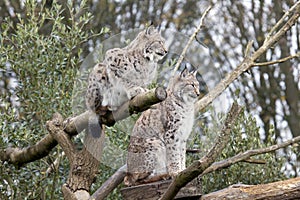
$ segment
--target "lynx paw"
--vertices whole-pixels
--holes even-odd
[[[143,93],[149,90],[146,89],[141,87],[134,87],[136,88],[132,88],[129,92],[130,99],[131,99],[139,94]]]

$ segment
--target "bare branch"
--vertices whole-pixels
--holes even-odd
[[[21,166],[26,163],[32,162],[48,155],[53,148],[57,145],[57,141],[55,140],[51,134],[47,134],[47,135],[35,144],[31,146],[21,149],[22,148],[17,148],[9,147],[5,149],[1,149],[0,152],[0,160],[3,161],[8,161],[8,162],[16,165]]]
[[[0,160],[9,162],[16,165],[20,166],[27,163],[40,159],[48,155],[51,150],[57,145],[57,142],[51,134],[47,134],[47,135],[34,145],[23,149],[10,147],[5,149],[0,150]],[[152,105],[160,102],[164,100],[167,96],[166,92],[163,88],[159,87],[142,94],[138,95],[128,102],[122,106],[114,113],[109,113],[101,119],[104,124],[111,126],[117,121],[123,119],[132,114],[143,111],[147,109]],[[70,136],[76,135],[87,127],[88,122],[89,112],[87,111],[77,116],[68,119],[63,122],[63,130]],[[107,116],[107,119],[103,118]]]
[[[215,144],[205,156],[199,160],[194,162],[187,168],[181,172],[175,177],[165,193],[162,197],[161,200],[170,200],[174,198],[179,191],[179,190],[196,177],[212,164],[219,155],[226,145],[229,140],[230,132],[232,128],[233,124],[233,123],[238,116],[242,110],[241,107],[234,103],[231,108],[231,109],[228,114],[223,127],[220,134],[217,139]]]
[[[254,63],[253,66],[264,66],[271,65],[284,62],[291,59],[295,58],[300,57],[300,52],[296,53],[298,54],[291,55],[284,58],[279,59],[274,61],[264,62],[258,63]]]
[[[235,80],[243,73],[248,70],[256,64],[254,61],[260,57],[262,55],[284,35],[297,21],[300,15],[300,4],[299,2],[292,6],[288,12],[293,13],[289,20],[282,26],[278,32],[268,38],[266,38],[263,45],[256,51],[250,56],[246,56],[242,62],[218,84],[217,85],[217,86],[206,95],[202,98],[196,103],[196,110],[200,111],[204,109],[206,107],[216,98]],[[287,16],[283,16],[281,19],[286,17]]]
[[[91,198],[97,200],[101,200],[107,197],[111,191],[117,187],[123,180],[126,175],[127,167],[128,166],[124,165],[115,172],[109,179],[105,181],[99,189],[93,194]]]
[[[283,22],[284,24],[284,21],[288,16],[292,14],[294,10],[297,10],[296,6],[297,7],[298,7],[300,3],[299,1],[293,5],[290,9],[291,10],[286,11],[282,18],[275,24],[269,32],[268,35],[267,35],[265,40],[264,43],[266,43],[272,35],[278,28],[278,27],[282,25]],[[298,11],[299,13],[299,10]]]
[[[197,35],[199,31],[200,31],[203,26],[203,22],[206,16],[211,9],[213,7],[209,6],[204,12],[200,19],[200,22],[198,26],[194,32],[190,37],[189,40],[183,50],[174,68],[172,76],[174,76],[177,70],[179,69],[180,65],[182,62],[184,58],[186,53],[192,42]]]
[[[246,159],[242,161],[242,162],[254,164],[264,164],[268,163],[264,160],[258,159],[253,159],[249,158],[251,159]]]
[[[249,57],[251,55],[251,51],[253,47],[252,48],[254,41],[252,40],[250,41],[249,41],[246,47],[245,54],[244,52],[244,57]]]
[[[224,189],[201,196],[201,200],[222,199],[269,199],[276,200],[299,199],[300,192],[300,177],[266,184],[252,185],[236,184]]]
[[[220,161],[213,164],[204,171],[201,175],[202,175],[224,168],[229,167],[229,166],[238,162],[245,161],[249,159],[251,157],[256,155],[263,154],[276,151],[278,149],[286,147],[292,144],[300,142],[300,136],[299,136],[292,139],[286,141],[280,144],[278,144],[263,148],[251,150],[249,150],[245,152],[234,156],[225,160]]]

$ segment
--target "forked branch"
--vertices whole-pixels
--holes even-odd
[[[282,26],[277,32],[274,32],[278,29],[272,29],[272,33],[269,33],[262,46],[251,55],[247,55],[241,63],[231,72],[213,89],[206,95],[196,103],[196,110],[200,111],[207,107],[212,101],[216,98],[235,80],[242,74],[246,71],[250,69],[251,67],[261,65],[255,62],[261,55],[265,54],[267,50],[275,44],[279,39],[283,37],[290,28],[296,23],[299,18],[300,14],[300,1],[299,1],[286,12],[290,15],[285,14],[275,26],[279,26],[277,24],[281,24]],[[269,64],[273,64],[285,61],[293,58],[297,56],[292,56],[287,59],[282,61],[283,60],[274,61]],[[281,23],[287,18],[285,17],[290,16],[284,25]],[[250,48],[245,51],[250,52]],[[267,64],[263,63],[262,65]]]
[[[42,158],[48,155],[53,148],[57,145],[57,142],[51,134],[47,134],[47,135],[34,145],[25,148],[11,147],[4,149],[0,150],[0,161],[8,161],[9,163],[21,166],[25,164]],[[110,126],[114,124],[115,122],[125,118],[135,113],[143,111],[147,109],[152,105],[160,102],[164,100],[167,96],[166,92],[163,88],[160,87],[138,95],[131,100],[127,102],[123,105],[114,113],[108,113],[101,119],[102,123]],[[90,113],[87,111],[77,116],[68,119],[63,122],[64,131],[70,136],[76,135],[86,128],[88,123],[88,118]]]

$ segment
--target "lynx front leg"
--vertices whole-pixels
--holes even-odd
[[[177,175],[179,172],[183,170],[182,167],[182,150],[181,144],[179,138],[175,138],[177,137],[173,135],[170,134],[172,133],[167,133],[166,136],[166,141],[167,159],[167,168],[169,175],[173,177]]]

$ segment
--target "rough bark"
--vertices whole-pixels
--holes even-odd
[[[300,177],[291,179],[288,180],[275,182],[266,184],[254,185],[233,185],[225,189],[208,194],[205,195],[200,198],[202,200],[210,200],[221,199],[225,200],[230,199],[252,199],[277,200],[300,199]]]
[[[108,113],[100,119],[102,123],[111,126],[117,121],[125,118],[134,113],[141,112],[147,109],[152,105],[160,102],[164,100],[167,96],[166,92],[163,88],[160,87],[138,95],[128,102],[123,105],[114,113]],[[47,134],[47,135],[34,145],[22,149],[20,148],[15,148],[9,147],[5,149],[0,150],[0,160],[7,161],[12,164],[16,165],[21,166],[25,164],[42,158],[48,155],[51,150],[57,145],[57,142],[51,134]],[[64,132],[68,134],[70,137],[76,135],[86,128],[88,123],[88,117],[90,113],[87,111],[77,116],[64,120],[62,127]]]
[[[71,138],[63,129],[63,119],[61,115],[57,113],[55,113],[52,120],[48,121],[46,125],[49,132],[58,143],[61,147],[65,153],[70,163],[70,170],[67,182],[63,186],[63,193],[65,199],[74,199],[73,192],[77,199],[84,199],[89,197],[88,192],[92,183],[94,182],[99,166],[99,161],[96,159],[84,148],[80,151],[76,150],[75,145],[72,143]]]
[[[124,200],[140,199],[147,200],[156,200],[160,198],[167,189],[171,182],[171,180],[163,180],[165,181],[160,181],[152,183],[146,184],[130,187],[125,188],[121,190],[122,196]],[[197,181],[189,183],[186,187],[185,187],[181,189],[174,199],[185,199],[194,200],[192,199],[198,200],[201,195],[201,185]]]

